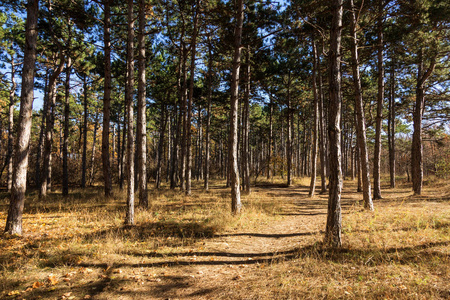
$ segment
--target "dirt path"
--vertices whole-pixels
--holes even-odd
[[[115,265],[110,271],[111,284],[118,278],[125,280],[135,279],[135,284],[124,287],[105,285],[94,298],[103,299],[115,298],[124,299],[179,299],[193,299],[242,298],[241,282],[247,282],[242,286],[257,288],[261,281],[261,273],[266,266],[292,257],[297,249],[321,241],[325,224],[327,201],[326,195],[310,199],[306,197],[307,189],[283,188],[276,189],[270,188],[271,197],[277,197],[286,204],[275,221],[267,222],[251,230],[245,231],[233,231],[217,235],[210,239],[206,239],[198,245],[187,250],[182,246],[179,252],[174,252],[163,254],[152,253],[145,257],[137,264],[129,264]]]

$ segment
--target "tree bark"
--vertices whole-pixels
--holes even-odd
[[[240,188],[238,158],[238,120],[239,80],[241,60],[241,44],[244,13],[243,6],[243,0],[237,0],[236,23],[234,35],[234,49],[232,69],[231,94],[230,124],[229,139],[229,159],[228,161],[230,178],[231,192],[231,210],[233,214],[239,214],[241,210]]]
[[[359,68],[359,57],[357,43],[357,36],[356,31],[357,25],[357,21],[355,13],[355,8],[353,4],[353,0],[350,0],[352,10],[351,17],[352,22],[351,27],[351,31],[352,37],[351,42],[352,64],[353,78],[355,98],[356,118],[356,126],[358,147],[360,152],[359,160],[361,165],[361,175],[363,187],[363,194],[364,206],[366,209],[373,210],[373,203],[371,193],[370,176],[366,136],[366,132],[363,101]]]
[[[48,94],[48,74],[49,72],[47,67],[46,71],[44,89],[44,95],[43,100],[44,100],[41,118],[41,121],[39,135],[39,141],[37,146],[37,150],[35,168],[35,184],[36,188],[40,189],[41,173],[42,172],[41,165],[41,161],[43,145],[45,137],[45,124],[46,112],[48,108],[49,103]],[[12,79],[14,75],[14,66],[12,69]],[[12,60],[12,65],[14,65],[13,62]]]
[[[316,43],[313,35],[312,40],[313,62],[313,72],[312,81],[314,102],[313,103],[314,107],[313,126],[313,143],[312,147],[311,170],[311,177],[309,193],[309,197],[314,197],[315,192],[316,178],[316,174],[317,156],[318,152],[317,148],[318,144],[318,128],[319,130],[318,122],[319,102],[317,90],[317,54]]]
[[[69,193],[69,189],[68,184],[69,186],[68,167],[68,151],[69,133],[70,111],[70,101],[69,103],[70,95],[70,78],[71,68],[72,62],[68,53],[66,64],[65,98],[64,107],[64,126],[63,149],[63,174],[62,195],[66,197]],[[70,33],[71,29],[69,24],[69,41],[70,39]],[[69,46],[70,48],[70,42],[68,42]]]
[[[161,102],[161,107],[160,128],[160,133],[158,147],[158,155],[157,164],[156,171],[157,169],[156,184],[156,188],[160,190],[162,178],[162,173],[161,175],[162,169],[161,164],[163,153],[164,140],[165,136],[166,119],[167,119],[165,115],[166,115],[167,108],[163,102]],[[170,93],[167,94],[170,95]]]
[[[250,129],[250,111],[249,104],[250,100],[251,76],[250,53],[250,45],[247,50],[247,70],[246,74],[247,76],[246,81],[244,98],[243,121],[243,149],[242,153],[243,169],[243,183],[244,191],[247,195],[251,193],[250,182],[250,163],[249,159],[250,151],[249,135]]]
[[[389,116],[388,121],[388,135],[389,155],[390,177],[390,187],[395,189],[395,176],[396,172],[395,167],[395,85],[395,65],[394,58],[392,58],[392,64],[390,78]]]
[[[207,192],[209,189],[210,165],[210,137],[211,115],[211,111],[212,89],[213,89],[212,84],[212,65],[213,61],[212,58],[212,54],[211,33],[208,36],[208,49],[209,53],[208,58],[208,83],[207,106],[206,130],[205,153],[205,159],[204,182],[204,188]]]
[[[22,235],[22,218],[25,199],[27,172],[29,153],[29,143],[32,121],[32,108],[34,93],[34,78],[36,55],[37,25],[38,13],[38,0],[29,0],[27,6],[27,17],[25,27],[25,44],[22,75],[22,84],[20,104],[20,111],[18,123],[17,138],[15,149],[14,166],[13,170],[11,194],[10,203],[5,228],[5,233]]]
[[[8,165],[7,184],[7,190],[11,192],[12,185],[13,163],[13,149],[14,137],[13,133],[14,121],[14,116],[15,94],[16,86],[15,77],[14,60],[10,63],[12,64],[11,75],[11,82],[12,84],[9,97],[10,103],[9,101],[8,126],[8,137],[7,156],[5,162],[5,166]],[[2,172],[3,174],[3,169]]]
[[[341,229],[342,225],[341,208],[342,175],[341,166],[340,130],[341,105],[341,70],[340,66],[341,62],[341,36],[342,26],[343,4],[343,0],[334,0],[330,6],[330,9],[333,13],[333,17],[331,27],[329,56],[330,68],[330,80],[329,84],[330,94],[329,123],[328,132],[329,136],[330,148],[329,164],[330,163],[328,210],[324,244],[334,247],[341,247]]]
[[[147,177],[147,171],[146,167],[147,163],[147,140],[146,123],[147,125],[146,116],[146,78],[145,67],[146,61],[145,42],[146,44],[145,31],[146,4],[145,0],[139,0],[139,20],[138,43],[139,56],[138,57],[138,77],[137,122],[137,141],[136,141],[138,161],[137,170],[139,181],[138,180],[139,194],[139,205],[144,208],[148,208]]]
[[[104,72],[105,76],[104,81],[103,113],[102,147],[102,161],[103,165],[104,187],[104,193],[107,198],[111,197],[112,193],[112,182],[111,175],[109,143],[110,123],[111,87],[111,51],[110,32],[111,28],[110,13],[110,0],[103,0],[104,10]]]
[[[384,78],[383,55],[383,0],[378,0],[378,16],[377,25],[378,47],[377,59],[378,79],[377,109],[376,122],[375,142],[374,155],[374,171],[373,169],[374,184],[373,199],[382,199],[381,193],[380,180],[381,149],[381,141],[382,119],[383,118],[382,111],[383,102],[384,94]]]
[[[83,140],[82,161],[82,172],[81,183],[81,187],[83,190],[86,186],[86,176],[87,154],[87,136],[88,110],[88,106],[87,99],[88,101],[87,80],[87,76],[88,75],[84,74],[83,82],[84,100],[84,108],[83,135]]]
[[[134,23],[133,0],[128,0],[127,13],[128,30],[127,39],[127,78],[126,87],[127,91],[126,96],[126,101],[128,118],[127,150],[127,175],[128,179],[127,190],[127,209],[125,221],[125,225],[134,225],[134,202],[135,198],[134,167],[134,126],[133,121],[134,117],[133,112],[133,100],[134,78]]]
[[[94,122],[93,139],[92,150],[91,154],[90,167],[91,165],[90,174],[89,185],[92,186],[94,182],[95,168],[95,159],[96,147],[96,143],[98,127],[98,117],[99,119],[98,113],[97,111]]]
[[[287,94],[287,114],[288,114],[286,130],[287,129],[286,135],[287,137],[286,147],[287,167],[287,186],[292,186],[293,168],[293,135],[294,131],[293,114],[293,110],[291,100],[291,95],[290,91],[291,85],[291,69],[288,73]]]
[[[436,57],[433,57],[429,67],[426,72],[424,72],[423,49],[421,49],[419,53],[419,59],[418,76],[416,88],[416,100],[413,115],[413,127],[414,129],[412,141],[411,158],[411,171],[414,195],[421,195],[423,184],[423,156],[422,133],[422,120],[424,109],[425,100],[424,93],[424,84],[431,75],[434,70],[436,62]]]
[[[187,106],[186,127],[186,163],[185,178],[186,182],[185,191],[186,195],[191,195],[191,185],[192,163],[192,151],[191,147],[192,137],[191,127],[192,111],[193,101],[194,81],[196,49],[196,45],[198,30],[198,16],[200,8],[199,0],[197,0],[196,5],[194,19],[193,21],[194,25],[190,48],[191,52],[189,94]]]

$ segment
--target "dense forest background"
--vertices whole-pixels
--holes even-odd
[[[334,6],[318,1],[296,1],[286,2],[197,0],[189,1],[81,1],[29,1],[27,13],[24,1],[7,0],[2,3],[0,38],[1,75],[0,88],[0,184],[10,190],[14,185],[14,164],[24,119],[19,113],[20,94],[24,84],[29,29],[26,24],[32,14],[36,17],[34,92],[31,132],[26,176],[26,187],[37,189],[43,199],[51,189],[67,196],[74,187],[103,186],[106,197],[112,194],[112,185],[127,189],[128,211],[126,221],[132,224],[135,190],[139,192],[139,205],[146,207],[148,202],[147,190],[165,186],[191,193],[191,180],[203,181],[207,191],[210,178],[223,178],[232,187],[233,211],[239,211],[239,190],[250,193],[250,187],[260,178],[282,177],[289,187],[294,177],[311,177],[310,195],[314,195],[316,175],[321,177],[320,193],[327,192],[326,179],[335,168],[330,150],[339,143],[342,178],[358,179],[358,191],[365,191],[365,197],[381,198],[380,174],[390,174],[390,186],[395,187],[397,175],[406,175],[416,194],[421,194],[424,176],[448,177],[450,173],[449,110],[450,83],[449,70],[450,37],[449,33],[450,5],[445,1],[348,1],[338,4],[342,11],[339,38],[333,34]],[[340,76],[339,110],[334,105],[333,58],[338,60]],[[331,113],[338,115],[338,139],[330,140]],[[339,42],[337,58],[332,44],[335,40]]]

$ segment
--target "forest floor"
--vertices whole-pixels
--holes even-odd
[[[222,182],[214,182],[209,192],[202,191],[200,182],[193,190],[191,197],[166,189],[149,192],[151,207],[147,210],[136,210],[136,226],[122,226],[125,213],[124,193],[117,191],[113,199],[104,200],[100,189],[91,188],[85,191],[73,190],[69,197],[63,198],[57,193],[51,195],[44,201],[38,201],[35,191],[28,195],[23,222],[25,235],[19,237],[0,234],[0,299],[343,299],[450,299],[450,182],[436,180],[427,182],[422,196],[413,196],[409,183],[399,181],[397,189],[389,189],[385,181],[382,187],[383,199],[375,201],[375,212],[366,212],[362,206],[362,195],[355,192],[355,182],[345,181],[342,198],[343,226],[343,247],[339,251],[322,246],[327,210],[327,195],[308,196],[308,179],[295,180],[292,187],[283,186],[281,179],[258,183],[249,195],[243,195],[243,213],[236,217],[230,216],[229,189],[225,189]],[[7,213],[8,195],[4,191],[0,196],[0,228],[4,228]]]

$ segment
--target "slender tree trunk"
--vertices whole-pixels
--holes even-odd
[[[34,76],[36,56],[37,25],[38,11],[38,0],[29,0],[27,7],[27,17],[25,27],[25,44],[22,75],[22,84],[20,104],[20,111],[17,130],[17,140],[15,148],[14,164],[12,181],[11,196],[9,208],[5,228],[5,233],[22,235],[22,218],[25,199],[27,172],[29,152],[29,143],[32,121],[32,108],[34,93]]]
[[[314,197],[315,192],[316,178],[316,170],[318,149],[318,139],[319,133],[318,135],[319,128],[318,124],[319,102],[317,90],[317,52],[316,43],[313,35],[312,39],[313,61],[313,73],[312,80],[314,101],[313,106],[314,104],[313,128],[313,138],[312,152],[311,163],[311,177],[309,193],[309,197]]]
[[[146,0],[139,0],[139,19],[138,42],[139,55],[138,56],[138,77],[137,122],[137,141],[136,141],[138,161],[137,172],[139,179],[138,183],[139,191],[139,205],[144,208],[148,208],[147,177],[147,140],[146,123],[147,125],[146,116],[146,75],[145,71],[146,57],[145,46],[146,40],[145,36],[146,12]]]
[[[124,114],[122,130],[122,146],[120,150],[119,148],[120,154],[119,158],[120,168],[121,172],[119,178],[119,189],[123,191],[123,187],[125,176],[125,171],[126,173],[125,166],[125,157],[126,147],[127,127],[127,106],[125,102],[124,105]]]
[[[95,159],[96,147],[96,143],[98,127],[98,117],[99,119],[98,113],[97,111],[94,122],[93,139],[92,149],[90,163],[91,168],[90,170],[90,174],[89,185],[92,186],[94,182],[95,176]]]
[[[327,190],[326,181],[326,141],[325,126],[326,120],[324,113],[324,98],[322,86],[322,78],[320,64],[320,60],[318,57],[317,66],[318,91],[319,107],[319,140],[320,138],[319,144],[319,148],[321,164],[320,168],[321,182],[321,189],[320,194],[325,194]]]
[[[374,184],[373,199],[382,199],[381,192],[380,181],[381,147],[381,141],[382,119],[383,117],[382,112],[384,93],[384,77],[383,54],[383,0],[378,0],[378,17],[377,24],[378,46],[377,63],[378,67],[378,84],[377,105],[376,128],[375,138],[374,159],[374,171],[373,169]]]
[[[128,0],[127,15],[128,28],[127,43],[127,80],[126,87],[127,91],[126,96],[126,101],[128,118],[127,131],[128,129],[127,142],[127,175],[128,179],[127,190],[127,209],[125,221],[125,225],[134,225],[134,202],[135,198],[134,167],[134,126],[133,121],[134,117],[133,112],[133,100],[134,78],[134,23],[133,0]]]
[[[271,166],[272,154],[273,134],[273,98],[271,94],[269,94],[270,101],[269,104],[269,139],[268,143],[267,162],[267,179],[270,179],[271,175]]]
[[[287,186],[292,186],[293,164],[293,135],[294,131],[293,127],[293,110],[291,100],[291,95],[290,91],[291,83],[291,72],[289,69],[288,75],[287,96],[287,100],[288,104],[287,111],[288,116],[286,129],[287,129],[286,135],[287,137],[286,149],[287,165]]]
[[[249,109],[250,95],[251,68],[250,61],[250,45],[247,50],[247,74],[244,98],[243,123],[243,149],[242,153],[243,169],[243,184],[245,193],[249,194],[251,193],[250,182],[250,163],[249,158],[250,150],[249,143],[250,121],[250,107]]]
[[[84,98],[84,116],[83,127],[83,139],[82,166],[82,170],[81,187],[83,190],[86,186],[86,174],[87,152],[87,134],[88,112],[88,99],[87,80],[87,76],[88,75],[84,74],[83,82]]]
[[[14,137],[13,133],[14,121],[14,116],[15,94],[16,86],[15,77],[14,60],[10,63],[12,64],[11,75],[11,82],[12,84],[9,97],[10,103],[9,101],[8,126],[8,137],[7,156],[5,162],[5,166],[8,165],[7,184],[7,191],[11,191],[12,186],[13,164],[13,149]],[[3,169],[2,172],[3,174]]]
[[[206,131],[205,152],[205,159],[204,182],[204,188],[207,192],[209,189],[210,165],[210,137],[211,115],[211,108],[212,88],[213,90],[212,83],[212,65],[213,61],[212,56],[212,51],[211,36],[209,33],[208,38],[208,49],[209,53],[208,60],[208,84],[207,107]]]
[[[163,153],[163,149],[165,136],[166,118],[166,113],[167,109],[163,102],[161,104],[161,110],[160,129],[160,133],[158,147],[158,155],[157,164],[156,171],[157,169],[156,184],[156,188],[160,190],[162,178],[162,173],[161,175],[162,169],[161,164]],[[170,92],[168,92],[168,95],[170,95]]]
[[[72,62],[70,57],[68,53],[66,64],[66,71],[65,92],[64,115],[64,126],[63,149],[63,174],[62,195],[66,197],[69,193],[69,189],[68,184],[69,186],[68,165],[68,151],[69,133],[70,111],[70,80],[71,66]],[[69,40],[70,38],[70,32],[71,30],[69,26]],[[70,41],[69,44],[70,47]]]
[[[35,184],[36,188],[40,188],[41,176],[41,162],[42,150],[45,137],[45,124],[46,112],[48,108],[49,103],[48,94],[48,74],[49,72],[47,67],[46,71],[44,89],[44,100],[41,119],[39,138],[37,149],[35,168]],[[12,68],[12,79],[14,75],[14,68]],[[13,62],[12,60],[12,65],[14,65]],[[0,175],[1,177],[1,172]]]
[[[392,63],[390,78],[390,83],[389,112],[388,125],[389,155],[390,177],[390,187],[395,189],[395,176],[396,172],[395,167],[395,85],[395,63],[393,58]]]
[[[436,57],[433,57],[429,67],[426,72],[424,72],[423,49],[421,49],[419,53],[419,59],[418,76],[416,88],[416,100],[413,115],[413,126],[414,130],[412,139],[411,160],[411,171],[414,195],[421,195],[423,183],[423,156],[422,133],[422,120],[424,109],[425,100],[424,93],[424,84],[431,75],[434,70],[436,62]]]
[[[48,106],[45,113],[46,113],[45,139],[44,143],[43,164],[43,171],[41,183],[40,188],[39,197],[43,198],[47,196],[47,192],[51,187],[51,158],[53,138],[54,120],[55,119],[54,112],[56,103],[57,89],[57,79],[62,71],[65,63],[65,58],[60,48],[60,58],[58,67],[53,72],[50,77],[49,81],[49,85]]]
[[[330,94],[330,99],[329,122],[328,130],[330,146],[330,175],[328,209],[325,237],[325,244],[335,247],[341,247],[341,229],[342,225],[341,208],[342,175],[341,166],[340,129],[341,105],[341,70],[340,66],[341,62],[341,36],[342,26],[343,4],[343,0],[334,0],[331,5],[330,9],[333,13],[333,17],[331,26],[330,47],[329,53],[330,69],[330,80],[329,84]]]
[[[185,172],[186,188],[186,195],[191,195],[191,184],[192,162],[192,153],[191,144],[192,140],[191,125],[192,114],[193,98],[194,85],[195,65],[196,49],[196,45],[198,30],[198,16],[200,7],[198,0],[196,2],[196,7],[194,19],[194,25],[190,48],[191,52],[190,77],[189,88],[189,94],[187,110],[186,125],[186,168]]]
[[[230,124],[229,143],[229,162],[228,160],[231,189],[231,209],[233,214],[239,214],[241,210],[240,188],[238,158],[238,126],[239,78],[241,59],[241,43],[244,13],[243,6],[243,0],[238,0],[237,2],[236,25],[234,35],[234,49],[232,69],[231,94]]]
[[[111,28],[110,13],[110,0],[103,0],[104,10],[104,72],[105,76],[104,81],[103,113],[102,147],[102,161],[103,165],[104,189],[105,197],[109,198],[112,194],[112,181],[111,177],[109,136],[110,130],[110,114],[111,92],[111,51],[110,32]]]
[[[183,129],[181,144],[181,156],[180,163],[181,167],[179,168],[180,182],[180,189],[186,192],[186,178],[187,150],[186,152],[187,146],[187,132],[188,128],[187,119],[187,75],[187,51],[183,43],[183,51],[182,77],[183,78],[182,82],[181,97],[182,98],[181,105],[181,117]]]
[[[355,13],[355,8],[353,4],[353,0],[350,0],[352,8],[352,24],[351,28],[352,38],[351,42],[352,44],[351,50],[352,54],[352,61],[353,79],[355,95],[356,121],[357,140],[360,153],[361,175],[363,187],[363,194],[364,206],[366,209],[373,210],[373,204],[371,196],[370,175],[366,137],[366,132],[363,102],[359,69],[359,58],[357,44],[357,36],[356,32],[357,24]]]

